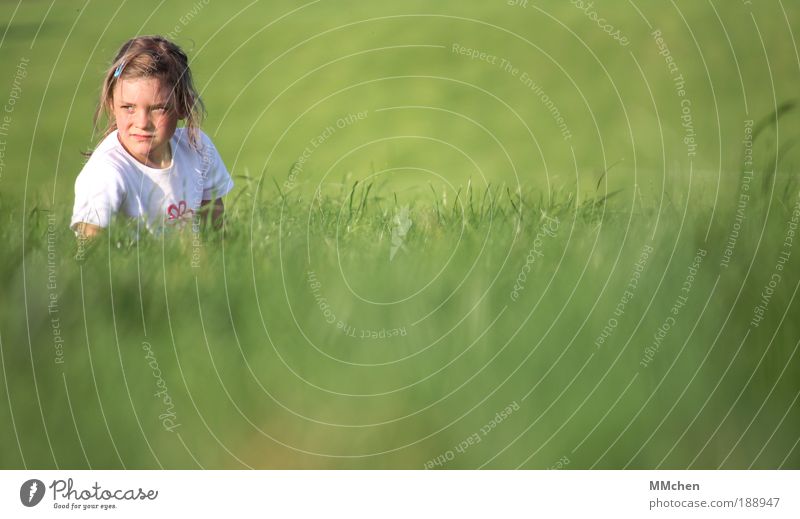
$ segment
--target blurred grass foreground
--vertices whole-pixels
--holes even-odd
[[[328,1],[227,4],[213,2],[140,2],[135,5],[3,4],[1,95],[8,93],[3,116],[0,224],[0,468],[636,468],[800,468],[800,325],[798,318],[800,193],[797,174],[799,60],[793,39],[800,13],[795,3],[596,2],[591,9],[574,2],[411,2],[390,4]],[[116,221],[102,237],[84,248],[68,229],[74,179],[94,138],[90,119],[102,70],[121,41],[140,32],[169,34],[186,48],[210,112],[204,128],[216,143],[238,186],[227,196],[225,231],[137,236],[135,222]]]

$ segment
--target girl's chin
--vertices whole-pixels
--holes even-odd
[[[143,148],[150,148],[153,144],[153,137],[147,138],[138,137],[130,136],[125,139],[127,145],[132,147]]]
[[[129,153],[139,160],[140,162],[147,157],[152,157],[157,150],[151,144],[152,141],[139,142],[135,141],[126,141],[124,144]]]
[[[126,147],[130,150],[139,153],[147,154],[151,153],[157,149],[152,139],[138,140],[140,139],[128,139],[125,143]]]

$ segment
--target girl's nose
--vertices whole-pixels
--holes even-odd
[[[134,124],[140,129],[145,130],[149,129],[150,125],[150,119],[149,115],[146,110],[138,110],[134,116]]]

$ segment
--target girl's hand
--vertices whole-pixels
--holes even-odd
[[[102,232],[103,228],[99,226],[92,224],[81,222],[76,224],[75,229],[77,233],[78,238],[83,240],[92,238],[98,235]]]

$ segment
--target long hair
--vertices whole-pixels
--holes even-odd
[[[194,86],[187,56],[176,44],[160,36],[138,36],[127,41],[122,46],[105,74],[98,105],[92,121],[97,129],[101,116],[105,115],[107,122],[103,137],[104,138],[117,129],[113,113],[113,94],[117,82],[124,79],[157,78],[170,88],[171,108],[176,111],[178,118],[184,120],[190,143],[195,149],[199,149],[200,142],[199,133],[200,124],[205,112],[205,107]]]

